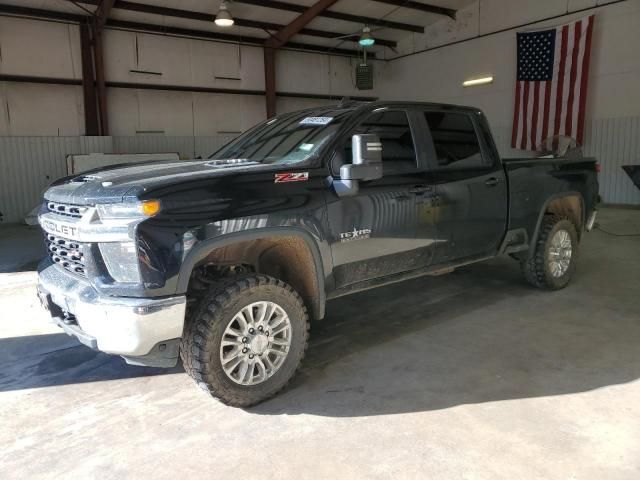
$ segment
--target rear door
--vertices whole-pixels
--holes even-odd
[[[424,174],[425,166],[418,160],[422,155],[420,133],[416,128],[424,126],[421,121],[416,124],[416,114],[406,109],[389,107],[374,110],[351,132],[336,153],[339,163],[349,163],[351,159],[351,135],[361,133],[375,133],[380,137],[382,145],[383,175],[381,179],[360,182],[359,193],[353,196],[341,197],[329,190],[327,199],[328,217],[336,287],[340,288],[355,283],[411,270],[430,264],[433,252],[432,248],[424,248],[426,241],[415,238],[424,206],[423,199]],[[432,223],[429,233],[421,226],[423,236],[432,238],[428,245],[432,245],[436,225]],[[339,166],[333,166],[334,173],[339,171]]]
[[[508,212],[507,184],[504,170],[490,138],[490,133],[480,112],[445,109],[424,109],[423,114],[434,145],[428,155],[431,177],[435,187],[438,206],[436,210],[437,242],[434,263],[438,263],[496,254],[505,231]]]

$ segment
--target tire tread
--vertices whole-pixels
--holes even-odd
[[[555,289],[564,287],[566,284],[559,287],[549,282],[547,275],[546,256],[546,246],[551,233],[559,222],[570,220],[566,217],[557,215],[545,215],[543,219],[541,228],[535,244],[533,255],[521,262],[521,269],[526,280],[532,285],[541,289]],[[577,243],[574,246],[575,253],[577,253]],[[575,262],[575,257],[570,261]]]
[[[200,388],[216,399],[229,406],[247,407],[271,398],[286,388],[300,366],[308,346],[310,324],[309,317],[306,307],[300,295],[289,285],[273,277],[261,274],[248,274],[223,280],[213,285],[208,293],[201,298],[193,313],[186,323],[182,339],[180,352],[185,370],[196,382]],[[297,367],[282,386],[265,397],[255,401],[249,401],[246,397],[235,393],[224,387],[224,382],[220,382],[220,375],[226,375],[223,371],[216,372],[211,367],[210,363],[207,359],[211,357],[211,346],[213,338],[213,331],[212,326],[217,322],[222,321],[221,314],[227,310],[234,299],[257,287],[269,286],[278,288],[294,302],[298,304],[304,313],[304,345],[301,352]]]

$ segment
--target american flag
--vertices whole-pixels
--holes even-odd
[[[517,34],[517,75],[511,147],[526,150],[536,150],[546,138],[556,135],[563,135],[575,138],[581,145],[583,140],[584,123],[591,43],[594,19],[592,15],[577,21],[551,29],[531,32],[521,32]]]

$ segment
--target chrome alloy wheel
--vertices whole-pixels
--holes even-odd
[[[241,385],[254,385],[262,383],[274,375],[284,363],[290,348],[292,333],[291,322],[285,311],[275,303],[267,301],[260,301],[248,305],[240,310],[231,320],[224,331],[220,347],[220,359],[225,374],[234,382]]]
[[[560,277],[566,273],[570,265],[572,253],[572,242],[570,234],[565,230],[558,230],[551,239],[548,258],[548,263],[549,269],[553,277]]]

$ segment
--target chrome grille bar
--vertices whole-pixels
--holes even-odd
[[[45,233],[45,244],[49,255],[53,262],[58,264],[67,270],[82,276],[86,275],[84,252],[83,253],[84,246],[82,243]]]
[[[47,209],[51,212],[57,214],[76,218],[80,218],[87,211],[89,207],[77,205],[60,203],[56,202],[47,201]]]

